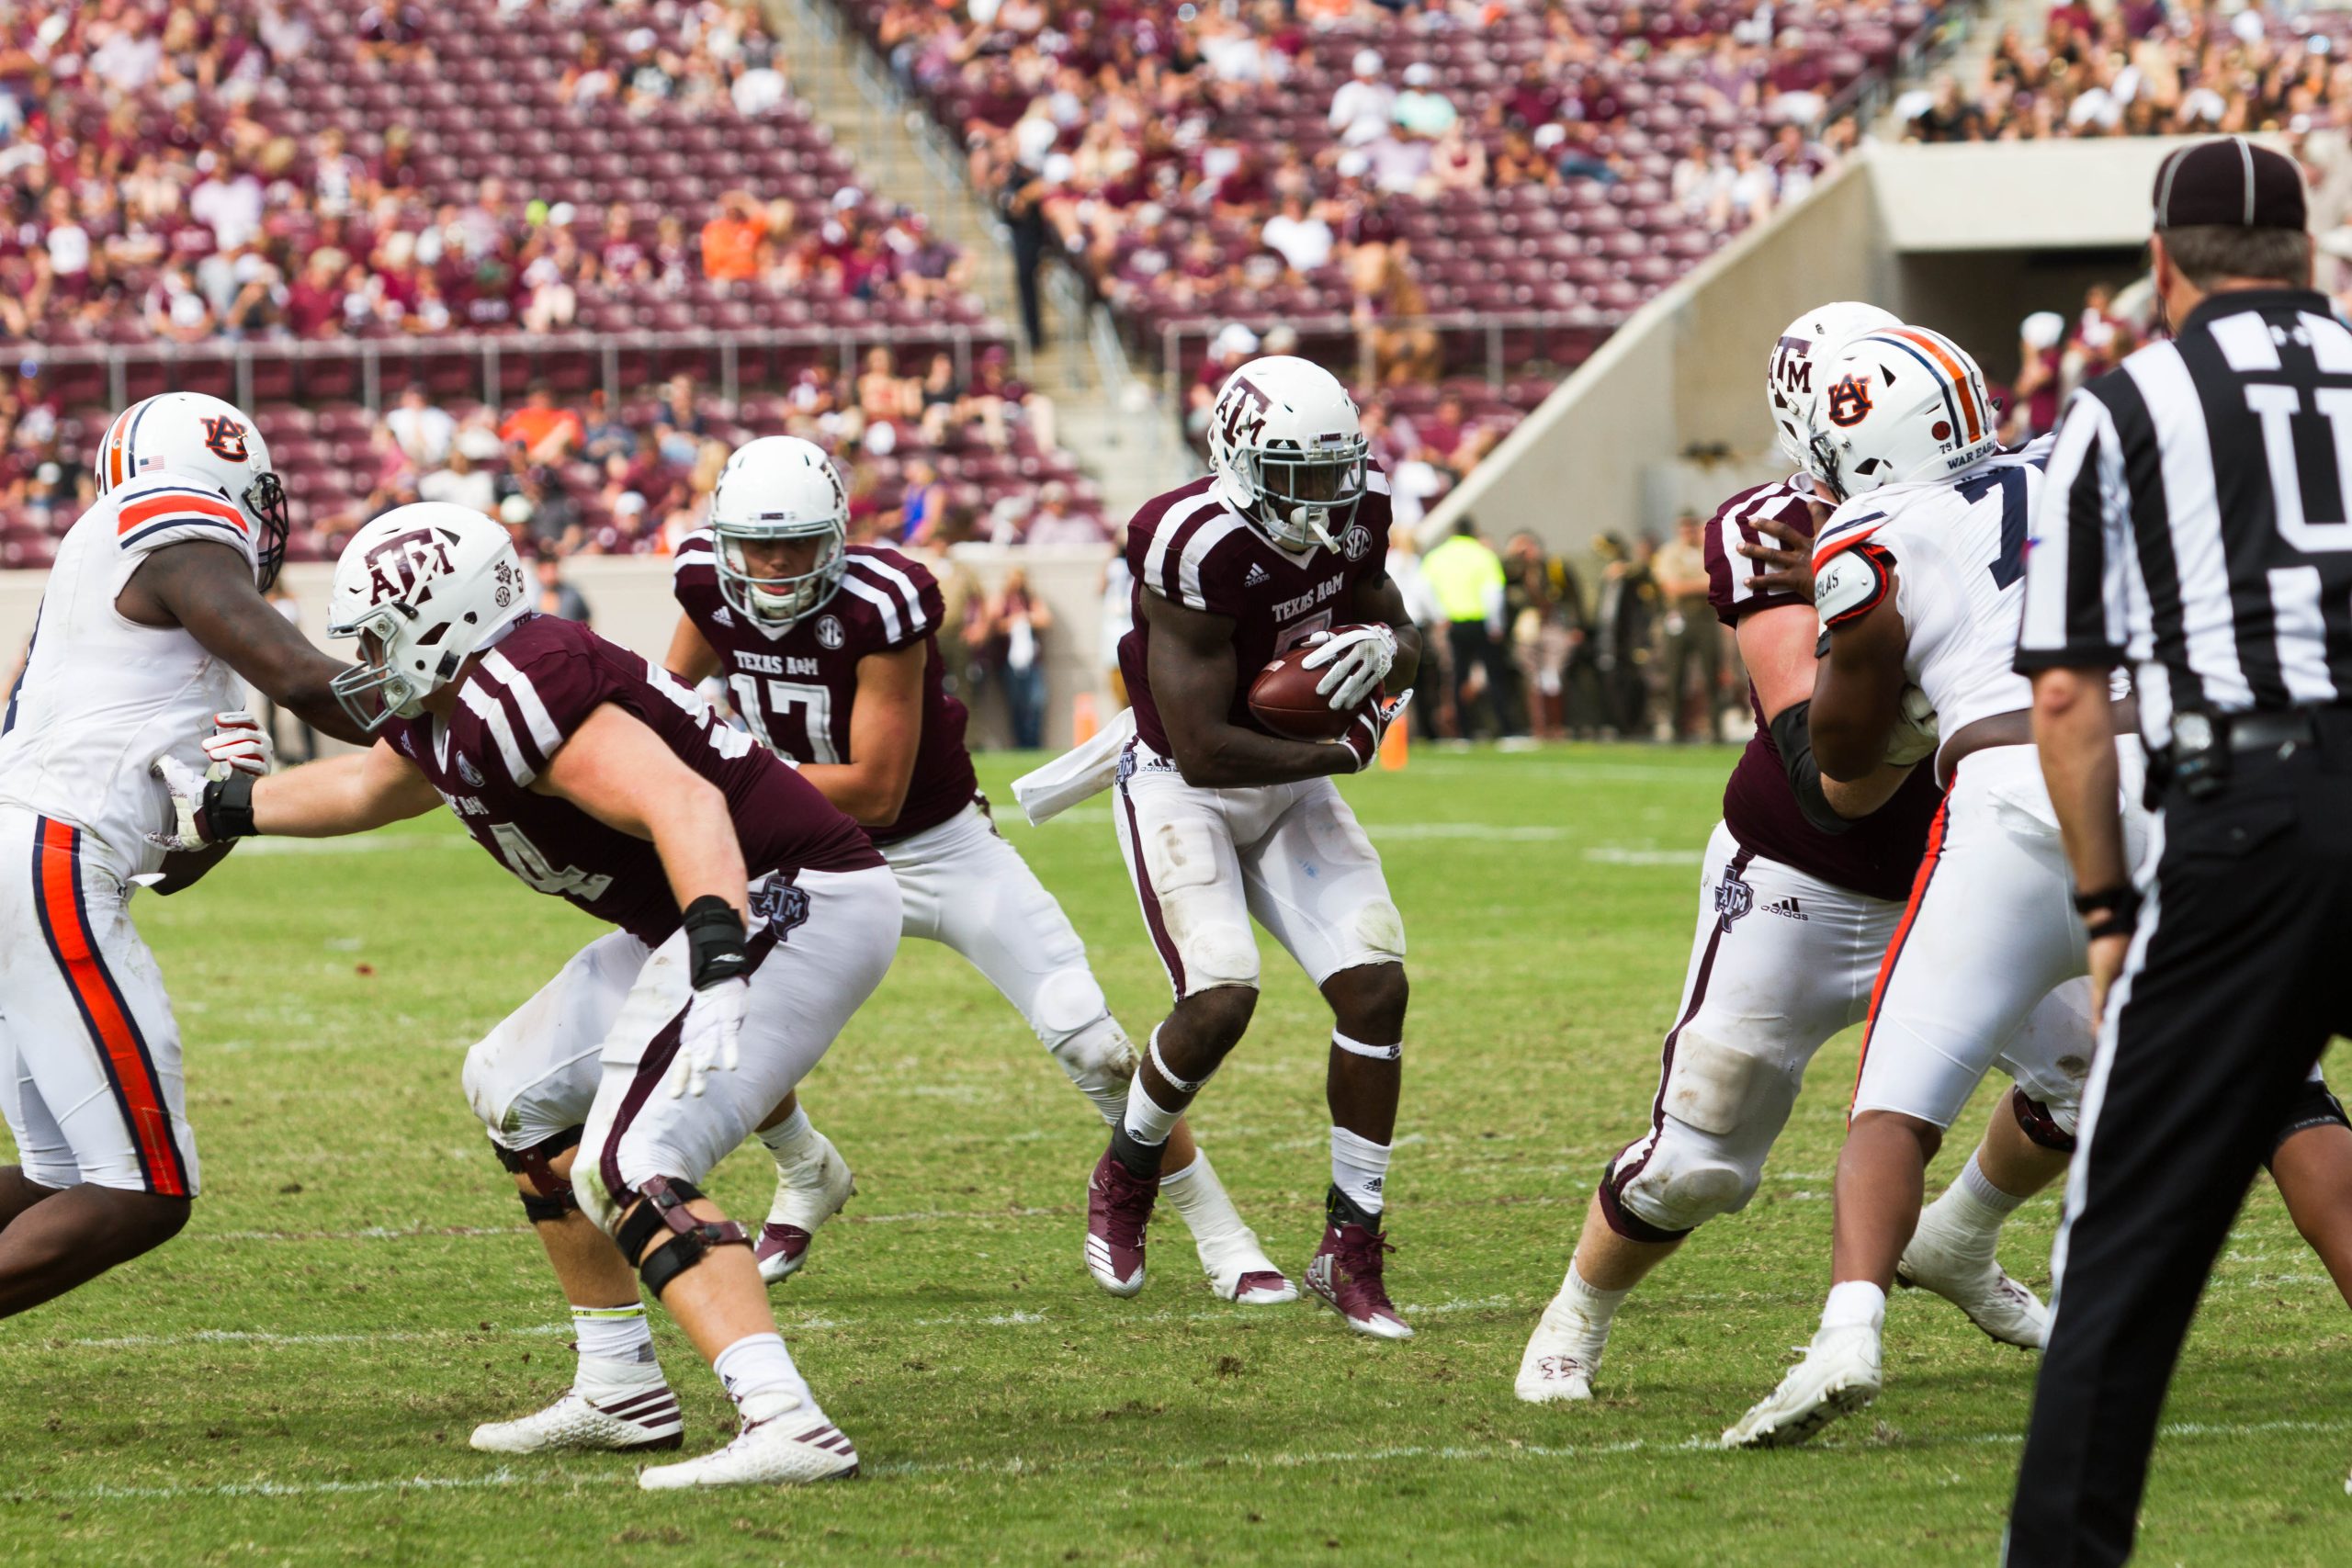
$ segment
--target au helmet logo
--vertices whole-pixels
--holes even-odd
[[[225,416],[204,416],[198,421],[205,434],[205,446],[225,461],[244,462],[250,458],[246,427],[238,420]]]
[[[1826,391],[1826,412],[1831,423],[1842,428],[1856,425],[1869,414],[1872,406],[1866,383],[1859,377],[1849,374]]]

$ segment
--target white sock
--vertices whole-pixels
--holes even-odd
[[[1161,1177],[1159,1191],[1182,1218],[1201,1249],[1244,1235],[1255,1242],[1254,1235],[1242,1220],[1204,1151],[1198,1153],[1193,1163],[1181,1171]]]
[[[1563,1318],[1556,1326],[1605,1341],[1614,1314],[1631,1293],[1631,1287],[1614,1291],[1600,1291],[1584,1280],[1572,1260],[1554,1305]]]
[[[789,1407],[787,1397],[813,1414],[817,1408],[813,1393],[797,1370],[779,1333],[749,1335],[724,1348],[713,1361],[713,1369],[748,1421],[764,1420]]]
[[[813,1141],[814,1129],[803,1106],[797,1104],[791,1115],[774,1128],[760,1131],[758,1135],[781,1168],[796,1164],[807,1157]]]
[[[1868,1280],[1849,1280],[1834,1284],[1826,1301],[1821,1320],[1823,1329],[1865,1325],[1876,1331],[1883,1326],[1886,1296],[1883,1289]]]
[[[571,1314],[576,1349],[582,1359],[620,1362],[652,1363],[657,1358],[645,1306],[640,1303],[624,1306],[607,1307],[571,1306]]]
[[[1154,1146],[1166,1143],[1174,1123],[1182,1114],[1182,1109],[1170,1110],[1160,1106],[1142,1082],[1139,1068],[1137,1078],[1131,1084],[1126,1099],[1122,1125],[1129,1137],[1138,1144]]]
[[[1994,1184],[1982,1169],[1977,1155],[1973,1153],[1954,1187],[1982,1205],[2003,1216],[2012,1213],[2026,1201],[2025,1197],[2010,1193]]]
[[[1351,1201],[1368,1215],[1377,1216],[1384,1207],[1384,1186],[1394,1146],[1376,1144],[1335,1124],[1330,1130],[1332,1184]]]

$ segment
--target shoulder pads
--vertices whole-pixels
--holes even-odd
[[[1838,552],[1817,566],[1815,580],[1815,601],[1824,629],[1834,628],[1868,613],[1884,598],[1890,583],[1887,569],[1894,565],[1894,556],[1882,546],[1866,541]]]

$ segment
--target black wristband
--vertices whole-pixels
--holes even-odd
[[[198,802],[198,828],[206,839],[216,843],[242,837],[257,835],[252,802],[255,776],[234,769],[224,778],[208,783]]]
[[[2125,884],[2092,893],[2077,893],[2073,899],[2075,909],[2086,918],[2090,937],[2095,940],[2110,936],[2128,935],[2135,931],[2137,919],[2143,899],[2135,886]]]
[[[684,911],[681,923],[688,942],[690,985],[696,990],[703,990],[744,975],[748,967],[746,930],[741,915],[721,897],[707,895],[693,901]]]

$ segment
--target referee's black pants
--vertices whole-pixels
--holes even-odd
[[[2240,754],[2222,794],[2199,804],[2174,788],[2165,800],[2156,883],[2110,1007],[2113,1023],[2090,1080],[2053,1267],[2056,1281],[2051,1339],[2042,1359],[2006,1546],[2008,1568],[2121,1563],[2128,1558],[2165,1393],[2205,1280],[2251,1181],[2329,1037],[2352,1026],[2352,745]]]

